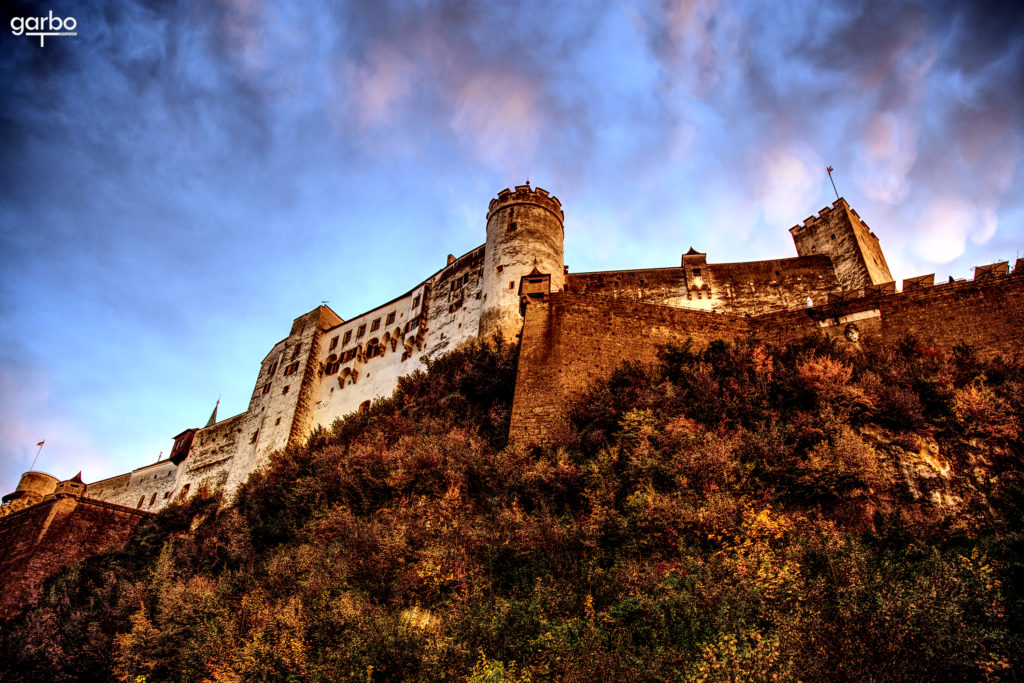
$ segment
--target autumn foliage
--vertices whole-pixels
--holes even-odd
[[[1013,680],[1024,672],[1024,488],[1020,426],[1024,417],[1024,362],[980,358],[965,346],[948,355],[908,339],[897,345],[853,353],[816,339],[779,348],[757,342],[665,349],[655,366],[625,365],[573,406],[559,446],[529,449],[505,443],[514,383],[515,350],[501,345],[469,346],[430,363],[429,371],[404,379],[393,396],[312,435],[305,447],[282,451],[244,486],[230,506],[203,492],[147,520],[124,551],[77,564],[50,581],[40,602],[0,629],[1,680],[241,681],[564,680]]]

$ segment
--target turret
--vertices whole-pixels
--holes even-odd
[[[818,215],[807,218],[803,223],[790,229],[799,255],[825,254],[831,258],[836,277],[844,290],[856,290],[870,285],[891,282],[892,278],[877,237],[860,218],[856,211],[850,208],[845,199],[840,198],[830,207],[823,208]]]
[[[483,303],[479,326],[479,338],[486,339],[497,333],[511,340],[520,332],[522,325],[520,305],[522,295],[521,279],[533,273],[550,276],[550,292],[560,291],[564,288],[565,274],[563,251],[564,232],[563,213],[559,200],[540,188],[533,188],[527,183],[512,190],[504,189],[490,203],[488,213],[482,291]]]
[[[30,471],[23,474],[15,491],[2,497],[3,506],[0,510],[0,516],[41,502],[45,497],[53,494],[59,482],[55,477],[41,472]]]

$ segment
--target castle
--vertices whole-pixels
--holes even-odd
[[[449,255],[444,266],[407,292],[347,321],[325,305],[295,318],[286,337],[273,346],[262,361],[246,412],[177,434],[169,458],[108,479],[85,484],[79,478],[63,481],[39,472],[26,472],[16,491],[5,496],[0,517],[44,501],[71,497],[117,508],[152,512],[199,488],[221,489],[230,495],[277,450],[305,439],[316,426],[325,426],[393,391],[399,378],[425,367],[424,358],[437,356],[465,342],[500,335],[521,345],[510,437],[520,442],[543,443],[556,437],[565,406],[580,391],[624,360],[652,361],[659,344],[757,337],[780,342],[808,334],[827,334],[851,345],[911,333],[949,348],[965,341],[987,352],[1013,352],[1019,347],[1024,321],[1024,265],[1019,258],[1011,276],[1008,261],[976,269],[975,279],[934,285],[932,276],[908,279],[898,294],[877,237],[843,198],[791,229],[797,257],[744,263],[707,263],[706,255],[690,247],[677,267],[570,274],[563,258],[563,210],[558,198],[528,184],[500,191],[487,207],[485,243],[458,258]]]

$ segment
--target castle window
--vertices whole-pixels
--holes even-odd
[[[137,506],[138,509],[141,509],[145,501],[145,495],[143,495],[139,500]]]
[[[297,362],[292,363],[286,367],[284,371],[284,375],[290,375],[294,374],[298,371],[299,367],[299,362],[295,361]]]
[[[373,320],[371,324],[371,331],[375,331],[379,329],[380,327],[380,318]]]
[[[509,289],[514,289],[514,283],[515,282],[511,281],[509,283]]]
[[[190,484],[185,484],[182,488],[179,495],[183,496],[187,495],[188,492],[190,488]]]
[[[364,324],[358,327],[357,334],[356,333],[357,338],[360,337],[364,336],[364,335],[366,331],[366,325]]]
[[[349,330],[345,332],[342,344],[346,344],[351,340],[352,332],[353,331]]]
[[[503,272],[503,265],[498,265],[496,268],[496,272],[500,274],[501,273]]]
[[[340,337],[336,336],[332,338],[332,339],[329,346],[329,350],[333,350],[337,347],[339,339],[339,338]]]
[[[170,497],[170,491],[166,491],[163,495],[163,499],[166,499]]]
[[[366,359],[370,359],[383,354],[383,348],[379,344],[378,340],[375,338],[366,343],[365,354]]]
[[[282,391],[282,395],[289,393],[289,391],[290,387],[287,385],[285,386],[284,386]]]
[[[271,389],[271,383],[267,382],[264,386],[262,392],[263,396],[269,393]]]
[[[510,222],[508,227],[508,231],[511,232],[515,231],[517,228],[517,226],[516,222]]]
[[[357,349],[353,348],[345,352],[343,358],[343,362],[348,362],[352,360],[356,357],[357,353]]]
[[[412,304],[412,308],[414,309],[418,307],[420,302],[420,297],[418,294],[413,300]]]
[[[412,330],[417,328],[419,324],[418,319],[413,319],[415,320],[410,321],[409,329]]]
[[[385,325],[392,325],[395,321],[395,316],[396,316],[395,312],[391,312],[387,314]]]
[[[274,375],[276,371],[278,366],[278,362],[276,360],[270,367],[268,371],[268,376],[272,376]]]
[[[250,443],[252,444],[256,443],[259,434],[259,430],[255,430],[251,436]]]
[[[281,421],[281,419],[279,416],[275,421],[275,426],[280,425]]]
[[[298,357],[302,347],[302,343],[298,343],[295,347],[293,352],[292,359],[294,359]]]
[[[701,269],[699,268],[694,268],[693,267],[692,272],[694,276],[701,276]],[[643,284],[642,281],[641,284]]]
[[[325,367],[325,375],[332,375],[339,371],[340,365],[340,361],[335,354],[331,354],[327,359]]]
[[[149,504],[149,506],[152,506],[155,502],[157,494],[157,492],[154,492],[151,497]]]

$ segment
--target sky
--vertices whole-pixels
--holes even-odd
[[[444,266],[447,254],[461,255],[483,243],[487,203],[500,189],[529,181],[558,195],[565,210],[565,261],[573,272],[679,265],[679,256],[693,245],[715,263],[796,256],[788,229],[836,200],[825,168],[832,165],[835,186],[879,237],[895,280],[925,274],[971,278],[973,266],[1024,257],[1024,191],[1020,169],[1024,139],[1024,10],[1019,2],[700,0],[487,3],[466,1],[278,2],[235,0],[13,3],[3,0],[0,74],[0,492],[11,492],[45,440],[36,468],[64,480],[81,470],[88,483],[154,462],[182,429],[203,425],[219,397],[221,418],[246,410],[262,357],[290,330],[291,320],[325,302],[345,319],[399,295]],[[14,33],[12,21],[51,14],[75,20],[77,35],[40,39]]]

